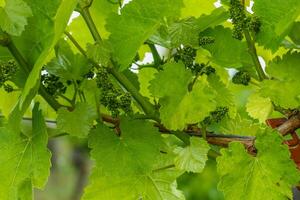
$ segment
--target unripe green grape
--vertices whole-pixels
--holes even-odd
[[[67,87],[60,81],[59,77],[51,74],[46,73],[48,74],[43,74],[41,77],[41,81],[45,88],[47,92],[48,93],[53,96],[56,97],[62,94],[65,94]]]
[[[259,32],[261,27],[261,23],[260,19],[256,16],[253,16],[249,22],[248,27],[249,25],[249,30],[250,30],[255,33],[258,33]]]
[[[195,57],[196,59],[197,51],[197,50],[191,47],[187,46],[182,49],[180,49],[174,57],[174,59],[177,63],[180,60],[184,63],[187,68],[191,67],[194,63]]]
[[[202,46],[214,43],[215,42],[215,38],[214,37],[206,36],[202,36],[204,37],[200,37],[199,40],[199,46]]]
[[[244,71],[240,71],[238,72],[233,76],[232,81],[235,85],[236,84],[248,85],[251,79],[251,77],[249,73]]]
[[[217,123],[221,121],[228,113],[229,109],[228,107],[217,107],[215,111],[210,112],[210,115],[204,119],[202,123],[206,125],[209,125],[213,123]]]
[[[16,62],[14,60],[10,60],[6,62],[1,62],[0,65],[0,87],[2,87],[3,86],[5,91],[8,92],[12,92],[14,90],[11,85],[5,83],[8,81],[13,79],[13,77],[16,73],[18,69],[17,66]]]
[[[98,68],[98,72],[96,76],[96,79],[97,85],[101,90],[101,92],[100,103],[108,109],[111,113],[113,117],[117,117],[120,113],[120,109],[124,111],[125,113],[129,113],[132,111],[131,106],[131,95],[128,93],[124,93],[119,89],[115,88],[114,84],[110,81],[108,72],[105,68],[101,67],[102,68]]]

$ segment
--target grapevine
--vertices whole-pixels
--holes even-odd
[[[0,200],[40,199],[113,200],[133,200],[140,199],[167,200],[218,199],[231,200],[298,199],[300,176],[300,93],[299,89],[300,59],[300,1],[294,0],[221,0],[217,1],[153,0],[3,0],[0,4],[0,190]]]

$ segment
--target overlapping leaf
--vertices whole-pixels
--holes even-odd
[[[175,159],[175,165],[178,169],[183,170],[189,172],[200,173],[204,169],[206,162],[208,158],[207,155],[208,151],[210,148],[206,141],[202,139],[194,137],[190,137],[190,145],[184,148],[180,147],[175,148],[174,153],[177,155]]]
[[[255,1],[253,9],[255,13],[259,18],[261,20],[262,26],[257,38],[258,42],[266,47],[271,49],[274,51],[277,49],[284,38],[289,32],[292,26],[294,21],[296,20],[300,13],[300,2],[296,0],[287,0],[283,1],[279,0],[258,0],[260,1]]]
[[[225,28],[222,26],[218,26],[213,29],[209,29],[201,33],[201,36],[210,36],[215,38],[215,42],[213,44],[204,46],[204,48],[210,51],[211,55],[211,60],[217,64],[223,67],[232,68],[232,67],[237,68],[244,66],[253,66],[252,61],[250,56],[248,52],[246,43],[235,39],[232,36],[231,30],[229,28]]]
[[[258,134],[255,143],[255,147],[257,148],[258,152],[256,156],[249,155],[242,144],[238,143],[231,143],[228,149],[223,149],[221,157],[217,158],[218,166],[218,172],[221,177],[218,187],[220,190],[224,192],[225,199],[243,199],[247,200],[262,199],[281,199],[292,198],[292,187],[299,182],[300,178],[299,173],[293,161],[289,158],[290,154],[287,147],[282,143],[282,139],[277,132],[269,131],[263,131]]]
[[[67,42],[63,40],[62,40],[57,44],[56,49],[56,58],[53,58],[46,66],[46,68],[48,72],[57,76],[65,80],[81,80],[84,75],[88,73],[91,67],[91,66],[86,58],[80,54],[74,54],[71,49]]]
[[[198,18],[189,18],[183,19],[177,22],[175,22],[168,27],[168,31],[171,39],[172,45],[173,47],[177,47],[182,44],[184,45],[197,46],[199,45],[199,33],[210,27],[213,27],[218,25],[228,19],[228,15],[224,8],[219,8],[214,10],[211,14],[207,15],[203,15]]]
[[[5,1],[5,6],[3,7],[0,6],[0,25],[1,29],[9,34],[16,36],[19,36],[24,30],[28,22],[27,23],[27,18],[33,15],[30,8],[26,2],[22,0],[5,0],[1,0],[1,5],[2,5],[4,1]]]
[[[123,70],[129,67],[137,52],[139,48],[158,28],[160,24],[164,19],[166,17],[178,16],[180,12],[181,4],[181,0],[166,0],[162,4],[160,0],[154,0],[150,1],[146,0],[134,0],[126,5],[121,11],[121,15],[114,14],[110,16],[107,20],[107,29],[111,34],[109,40],[111,42],[115,58],[121,66],[120,69]]]
[[[164,66],[164,71],[157,74],[155,79],[151,81],[150,91],[151,91],[154,97],[160,98],[159,102],[161,106],[160,111],[160,117],[164,125],[168,128],[174,130],[182,130],[186,124],[191,123],[196,123],[202,121],[209,113],[215,109],[215,100],[214,102],[215,95],[213,90],[209,89],[208,83],[205,76],[196,81],[191,92],[190,93],[188,89],[188,85],[193,81],[193,77],[191,72],[185,69],[185,66],[181,63],[169,63]]]
[[[36,105],[33,111],[33,117],[32,132],[25,135],[20,135],[19,132],[13,132],[9,129],[4,127],[0,128],[0,141],[1,145],[0,152],[0,159],[1,167],[0,174],[1,178],[0,189],[0,199],[19,199],[18,191],[19,189],[25,181],[29,181],[31,187],[43,188],[50,173],[50,153],[47,149],[47,145],[48,139],[45,122],[41,112]]]
[[[148,122],[133,120],[122,119],[121,124],[121,136],[117,136],[115,132],[103,125],[99,125],[90,136],[89,143],[92,150],[91,154],[96,163],[91,179],[91,183],[87,188],[83,199],[137,199],[141,198],[146,199],[157,199],[161,200],[168,199],[175,200],[184,199],[183,195],[176,190],[173,185],[176,177],[182,173],[173,169],[159,170],[159,168],[167,166],[171,163],[168,155],[161,155],[160,151],[163,146],[162,139],[159,132]]]
[[[83,138],[87,136],[96,117],[96,113],[92,106],[86,103],[78,103],[73,111],[69,111],[65,108],[58,109],[57,125],[60,132],[65,133],[69,133],[70,135],[78,137]]]
[[[298,76],[300,73],[300,69],[299,65],[300,59],[300,53],[288,53],[282,57],[282,59],[278,58],[273,61],[267,69],[267,73],[275,79],[271,80],[267,80],[262,83],[262,87],[260,91],[261,96],[265,97],[269,97],[275,104],[287,108],[296,108],[300,106],[300,92],[297,87],[300,83],[300,80]]]

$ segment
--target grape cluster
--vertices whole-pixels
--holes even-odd
[[[215,111],[210,112],[210,115],[203,120],[203,122],[205,125],[209,125],[213,123],[217,123],[221,121],[228,113],[229,109],[228,107],[217,107]]]
[[[16,62],[14,60],[10,60],[6,62],[1,62],[0,65],[0,87],[3,87],[6,92],[10,92],[14,91],[13,87],[9,84],[6,82],[12,80],[13,77],[16,73],[18,69],[17,66]]]
[[[41,76],[41,82],[44,87],[45,87],[46,91],[46,92],[55,97],[56,97],[62,94],[65,94],[67,88],[64,84],[64,83],[60,81],[59,77],[48,73],[46,73]]]
[[[194,62],[195,59],[197,54],[197,50],[191,47],[187,46],[188,47],[185,47],[181,49],[180,48],[176,54],[175,53],[174,59],[177,63],[180,59],[188,69],[189,68],[192,66],[193,66]]]
[[[215,69],[211,66],[209,65],[207,66],[206,64],[202,63],[200,64],[195,62],[196,54],[197,54],[197,50],[191,47],[184,47],[183,49],[179,49],[177,53],[176,55],[175,53],[174,59],[177,63],[180,59],[183,62],[186,68],[191,70],[195,75],[201,75],[205,74],[208,75],[214,73],[215,73]]]
[[[130,94],[126,92],[126,93],[123,92],[119,89],[115,88],[114,84],[110,81],[109,76],[109,75],[106,69],[102,67],[100,67],[96,76],[97,86],[102,90],[100,100],[101,104],[105,106],[112,114],[112,116],[117,117],[120,113],[120,109],[124,111],[125,113],[129,113],[132,112],[131,103],[132,98]]]
[[[230,13],[230,17],[234,26],[232,36],[237,39],[240,40],[242,40],[244,36],[243,35],[243,30],[246,29],[247,29],[254,33],[258,33],[260,29],[261,23],[257,16],[247,16],[245,9],[241,2],[241,0],[231,0],[230,3],[230,7],[229,11]]]
[[[236,84],[248,85],[251,79],[251,77],[249,73],[245,71],[240,71],[238,72],[233,76],[232,81],[235,85]]]
[[[199,46],[203,46],[214,43],[215,42],[215,38],[214,37],[206,36],[201,37],[200,35],[199,40]]]

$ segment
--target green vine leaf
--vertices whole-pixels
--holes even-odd
[[[172,47],[177,47],[181,45],[181,44],[186,45],[195,46],[195,47],[199,46],[199,33],[210,27],[214,28],[213,27],[218,25],[227,20],[229,16],[225,9],[221,7],[222,8],[215,9],[210,13],[212,14],[204,15],[203,15],[198,18],[194,18],[192,17],[183,19],[177,22],[175,22],[168,27],[168,32],[170,36],[172,44]]]
[[[255,13],[261,21],[262,25],[261,29],[257,37],[258,42],[266,47],[271,49],[275,52],[286,35],[288,34],[292,27],[294,21],[296,20],[300,13],[300,2],[296,0],[287,0],[283,2],[280,0],[264,0],[255,2],[253,9]]]
[[[155,79],[151,81],[150,91],[151,91],[153,96],[160,98],[159,102],[161,106],[160,111],[160,116],[163,124],[168,128],[172,130],[181,130],[188,124],[196,123],[202,121],[209,113],[215,109],[215,93],[209,88],[208,83],[205,76],[201,77],[194,85],[193,89],[190,93],[188,90],[188,85],[193,81],[193,77],[190,71],[185,70],[185,66],[181,63],[169,63],[164,66],[164,71],[157,74]],[[164,87],[160,86],[164,85]]]
[[[223,67],[238,68],[245,66],[253,66],[251,58],[248,52],[246,43],[235,39],[232,36],[231,30],[222,26],[218,26],[213,29],[211,28],[206,30],[201,33],[201,36],[210,36],[215,38],[215,42],[212,44],[204,46],[204,48],[210,51],[211,55],[211,60],[215,63]]]
[[[177,155],[175,159],[175,165],[179,170],[183,170],[188,172],[201,173],[203,170],[205,166],[207,159],[208,159],[207,154],[210,148],[207,142],[203,139],[198,138],[194,137],[190,137],[190,145],[184,148],[180,147],[176,147],[173,152]]]
[[[1,29],[9,34],[16,36],[20,36],[24,30],[28,22],[27,23],[27,18],[31,16],[32,16],[31,8],[28,5],[25,1],[21,0],[0,0],[2,1],[0,7],[0,25]],[[4,7],[1,7],[3,1],[5,1],[5,3]]]
[[[152,0],[150,4],[148,0],[133,0],[121,10],[121,15],[113,14],[107,19],[107,29],[111,34],[109,40],[112,46],[114,56],[117,62],[121,65],[119,70],[124,70],[130,67],[130,65],[140,47],[159,27],[165,18],[178,16],[182,5],[181,0],[167,0],[162,3],[158,0]]]
[[[225,199],[243,199],[247,200],[262,199],[281,199],[292,198],[292,186],[298,183],[300,179],[299,172],[293,162],[290,158],[290,154],[287,147],[282,142],[282,138],[275,132],[267,130],[268,131],[263,131],[258,134],[256,139],[255,146],[257,148],[258,152],[256,156],[249,155],[242,144],[238,143],[231,143],[228,149],[221,150],[222,156],[217,158],[218,166],[218,172],[221,177],[218,187],[220,190],[224,192]]]
[[[184,199],[183,195],[177,191],[174,187],[175,180],[182,172],[173,169],[157,170],[172,163],[169,155],[161,154],[160,151],[163,146],[162,138],[155,128],[148,122],[133,120],[122,118],[120,126],[121,131],[121,135],[117,136],[115,131],[103,125],[99,125],[91,134],[89,140],[89,145],[92,149],[92,158],[96,160],[96,165],[91,176],[91,183],[86,190],[83,199],[87,200],[98,199],[136,199],[140,198],[147,199],[156,199],[160,200],[169,199],[180,200]],[[131,183],[135,183],[133,186]]]
[[[94,120],[96,119],[97,115],[95,110],[93,107],[86,103],[77,103],[74,110],[69,112],[66,108],[62,108],[58,110],[57,123],[57,127],[61,133],[68,133],[73,136],[79,137],[80,138],[84,138],[88,135]]]
[[[86,58],[80,54],[74,54],[71,49],[67,42],[64,40],[60,40],[56,46],[55,49],[56,53],[56,57],[51,60],[45,67],[45,68],[49,73],[57,76],[65,80],[81,80],[84,75],[87,74],[92,66]]]
[[[38,109],[38,105],[36,105],[33,110],[33,116],[32,131],[25,135],[21,134],[18,132],[13,132],[9,129],[4,127],[0,127],[0,141],[1,145],[0,152],[0,161],[1,165],[0,176],[2,177],[0,185],[0,199],[19,199],[18,189],[25,181],[29,181],[31,186],[42,189],[45,185],[50,173],[50,160],[51,154],[47,148],[48,138],[46,126],[41,110]]]
[[[253,93],[249,98],[246,107],[247,111],[251,117],[255,118],[253,119],[258,119],[260,123],[265,123],[266,119],[270,116],[273,110],[273,105],[270,99],[271,98],[265,98],[256,93]]]

